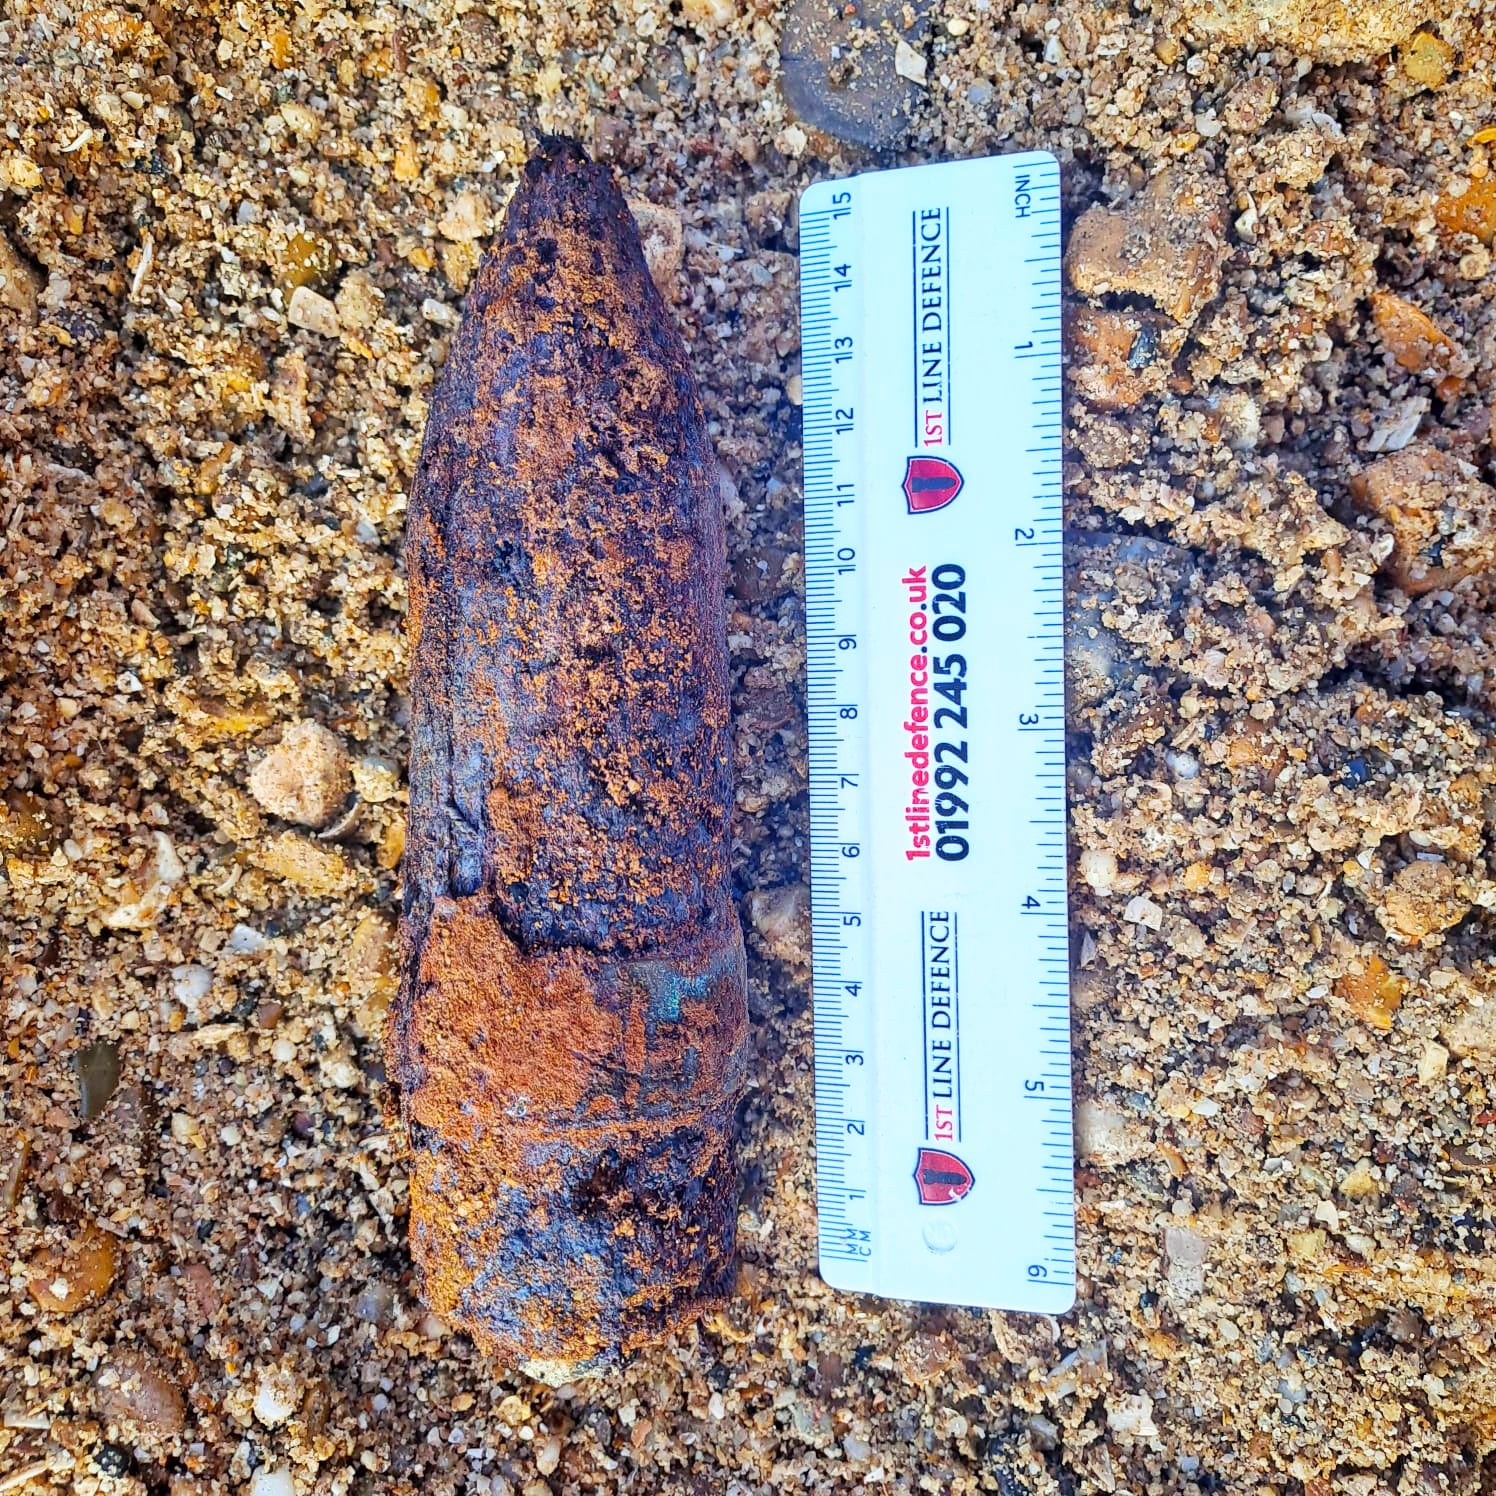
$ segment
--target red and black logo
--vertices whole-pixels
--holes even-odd
[[[920,455],[909,457],[903,486],[909,513],[914,514],[933,512],[949,505],[960,492],[964,481],[960,472],[950,461],[939,457]]]
[[[966,1164],[954,1153],[923,1146],[919,1151],[914,1176],[921,1205],[945,1205],[957,1202],[969,1194],[974,1184],[974,1176]]]

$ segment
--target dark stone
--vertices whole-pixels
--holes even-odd
[[[850,143],[878,150],[897,146],[906,134],[919,86],[895,70],[896,39],[901,36],[918,51],[926,44],[928,0],[913,5],[914,25],[904,32],[905,0],[860,0],[846,5],[820,0],[794,0],[781,35],[782,88],[786,103],[801,122]]]

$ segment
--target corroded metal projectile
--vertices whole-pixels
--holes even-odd
[[[569,141],[545,140],[527,165],[500,232],[479,270],[431,407],[407,522],[412,738],[400,988],[386,1044],[411,1147],[411,1243],[427,1304],[503,1361],[553,1379],[577,1375],[688,1321],[729,1289],[734,1269],[734,1116],[743,1081],[746,1031],[743,943],[729,888],[730,751],[724,605],[724,532],[717,467],[681,339],[647,271],[636,227],[609,173]]]

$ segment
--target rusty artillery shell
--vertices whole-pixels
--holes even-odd
[[[744,1070],[746,1019],[742,938],[729,888],[730,758],[724,604],[724,532],[716,464],[682,342],[646,268],[635,224],[609,173],[568,141],[545,140],[531,160],[476,279],[432,402],[407,523],[412,734],[400,987],[386,1045],[411,1146],[411,1244],[428,1305],[506,1363],[555,1380],[595,1367],[690,1320],[731,1285],[736,1202],[732,1131]]]

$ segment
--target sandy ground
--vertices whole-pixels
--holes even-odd
[[[0,1306],[0,1491],[313,1493],[890,1491],[1432,1493],[1496,1490],[1496,1246],[1491,1185],[1496,1096],[1490,796],[1496,788],[1491,409],[1496,387],[1490,6],[1217,0],[1179,10],[954,0],[904,12],[860,54],[869,87],[911,111],[878,157],[787,111],[778,5],[705,0],[554,4],[94,6],[9,0],[0,16],[0,466],[4,929],[0,1232],[10,1289]],[[736,874],[750,946],[754,1085],[743,1114],[742,1276],[731,1308],[615,1376],[553,1390],[503,1376],[412,1298],[402,1161],[386,1126],[380,1047],[403,838],[402,517],[430,388],[485,238],[537,129],[571,132],[622,172],[698,368],[728,491],[737,791]],[[1008,148],[1048,147],[1065,162],[1071,302],[1072,808],[1081,1299],[1060,1321],[864,1301],[828,1292],[814,1274],[794,194],[824,174]],[[793,85],[802,111],[841,98],[847,57]]]

